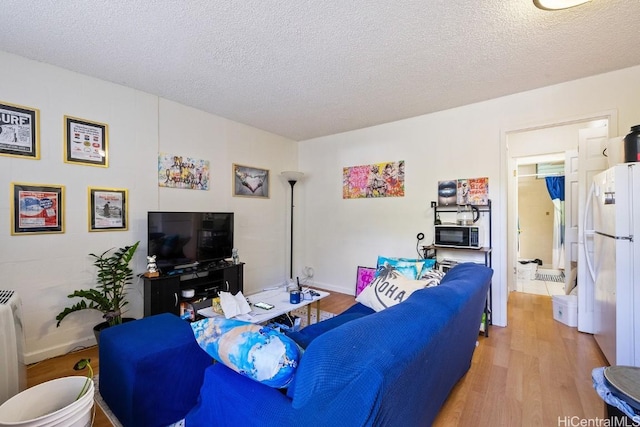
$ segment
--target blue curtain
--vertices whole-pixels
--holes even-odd
[[[553,268],[564,268],[564,228],[565,224],[564,220],[565,176],[554,176],[545,178],[547,189],[554,206],[554,227],[553,236],[552,259]]]
[[[545,178],[548,191],[552,200],[557,199],[564,202],[565,192],[565,176],[554,176],[552,177],[547,177]]]

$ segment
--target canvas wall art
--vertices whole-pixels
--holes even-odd
[[[489,190],[488,177],[482,177],[478,178],[469,178],[450,180],[438,181],[438,206],[447,206],[464,205],[468,204],[478,206],[486,206],[489,202]]]
[[[269,198],[269,170],[253,167],[233,164],[233,196],[264,198]]]
[[[209,190],[209,161],[169,154],[160,153],[158,163],[158,186],[163,187],[182,189]]]
[[[347,167],[343,167],[343,199],[371,198],[390,197],[404,197],[405,161],[397,161],[366,165]]]
[[[457,205],[463,205],[467,204],[481,206],[488,205],[489,196],[488,195],[488,180],[487,176],[482,178],[475,178],[459,179],[457,183]]]

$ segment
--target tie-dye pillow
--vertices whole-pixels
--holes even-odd
[[[226,319],[222,317],[213,317],[190,323],[199,346],[217,361],[243,375],[256,381],[275,388],[283,388],[288,386],[292,380],[300,358],[300,352],[295,342],[290,338],[268,327],[232,319]]]
[[[425,262],[421,259],[394,258],[390,257],[378,256],[376,277],[385,271],[384,270],[394,269],[408,279],[415,280],[419,278]]]

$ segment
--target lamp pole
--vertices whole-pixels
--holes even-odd
[[[294,238],[293,235],[294,227],[293,223],[294,217],[294,186],[297,181],[295,180],[288,180],[291,187],[291,203],[290,210],[291,208],[290,227],[290,279],[293,279],[293,242]]]
[[[301,180],[304,175],[304,173],[296,171],[285,171],[280,174],[288,181],[291,188],[290,223],[290,279],[293,280],[293,256],[294,230],[294,187],[297,181]]]

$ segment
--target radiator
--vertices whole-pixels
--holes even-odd
[[[11,290],[0,290],[0,405],[13,396],[26,388],[26,366],[24,362],[24,353],[25,343],[22,320],[21,308],[22,304],[18,294]]]

